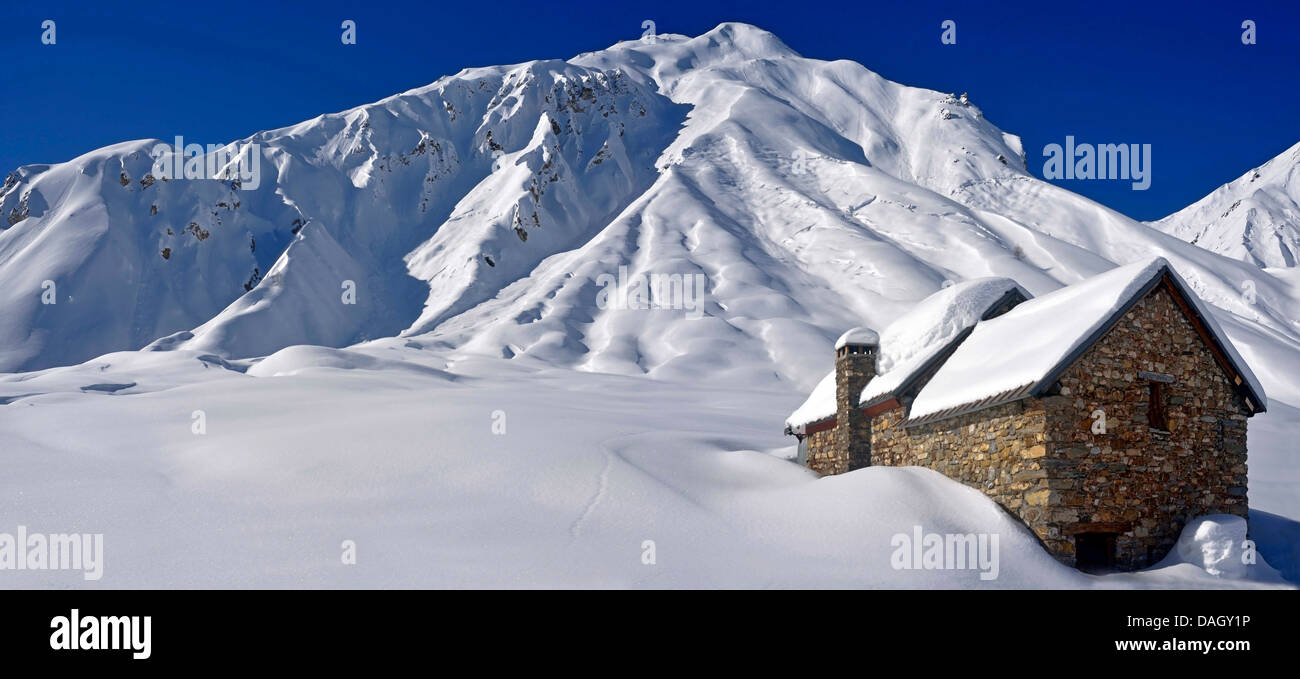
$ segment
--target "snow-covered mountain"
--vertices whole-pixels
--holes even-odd
[[[994,127],[968,98],[890,83],[856,63],[805,60],[762,29],[727,23],[700,37],[660,36],[565,60],[471,69],[388,99],[231,143],[228,158],[259,159],[257,181],[241,181],[233,165],[216,162],[205,180],[155,176],[152,139],[117,144],[60,164],[20,167],[0,188],[0,433],[2,513],[32,527],[106,534],[110,552],[103,587],[574,587],[1154,587],[1287,586],[1300,581],[1300,466],[1294,453],[1300,409],[1300,268],[1269,269],[1189,243],[1027,174],[1019,139]],[[907,351],[886,357],[897,364],[932,344],[928,329],[966,327],[958,317],[909,335],[889,325],[935,291],[1021,286],[1036,297],[1105,270],[1162,255],[1209,305],[1270,396],[1269,411],[1250,420],[1250,532],[1266,561],[1241,581],[1209,574],[1194,533],[1151,572],[1095,577],[1059,565],[1024,527],[979,492],[925,469],[876,467],[822,479],[800,466],[781,422],[832,365],[832,343],[846,328],[869,325]],[[942,533],[1000,535],[1002,561],[993,580],[971,570],[901,570],[890,561],[895,537],[919,526]],[[647,310],[622,303],[624,284],[678,274],[680,304]],[[6,586],[85,586],[80,573],[26,570],[0,582]],[[339,544],[360,548],[362,558],[340,563]]]
[[[1222,186],[1195,203],[1150,225],[1156,228],[1215,252],[1263,267],[1295,267],[1300,261],[1300,142],[1265,164]]]
[[[229,178],[157,180],[150,173],[156,139],[123,143],[60,164],[22,167],[8,178],[0,202],[0,372],[72,363],[122,348],[193,349],[233,358],[267,355],[291,344],[345,345],[395,334],[461,354],[530,358],[579,370],[668,377],[739,374],[811,387],[829,364],[830,344],[846,327],[883,326],[947,282],[992,275],[1010,277],[1037,295],[1127,262],[1163,255],[1210,304],[1251,361],[1300,350],[1300,292],[1251,263],[1215,254],[1027,174],[1019,138],[997,129],[968,98],[891,83],[854,62],[803,59],[766,30],[730,22],[696,38],[672,35],[623,43],[571,59],[471,69],[385,100],[232,143],[232,153],[260,152],[262,174],[256,188]],[[602,280],[621,273],[627,278],[656,275],[704,276],[702,315],[667,308],[646,312],[601,303]],[[53,282],[57,304],[42,303]]]

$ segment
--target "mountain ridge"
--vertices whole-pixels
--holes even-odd
[[[1225,184],[1198,201],[1162,219],[1149,223],[1152,227],[1224,255],[1266,268],[1293,268],[1300,264],[1300,141],[1262,165]]]
[[[29,370],[82,361],[121,348],[185,349],[233,357],[262,356],[294,344],[344,345],[396,335],[470,354],[530,358],[579,370],[670,376],[762,374],[806,388],[825,370],[830,344],[847,326],[883,325],[947,282],[993,275],[1012,277],[1036,295],[1142,257],[1166,256],[1218,311],[1251,360],[1300,348],[1296,286],[1254,266],[1206,251],[1028,174],[1019,138],[994,127],[968,98],[892,83],[855,62],[807,60],[762,29],[728,22],[698,37],[659,36],[569,58],[473,68],[380,101],[249,136],[231,147],[260,146],[264,175],[257,190],[235,189],[228,179],[156,181],[145,187],[151,140],[113,145],[60,164],[19,168],[0,196],[0,214],[25,216],[0,231],[0,310],[12,321],[0,330],[0,371]],[[624,266],[633,275],[704,276],[708,290],[700,319],[677,311],[600,308],[597,281]],[[55,281],[60,303],[40,305],[43,282]],[[356,304],[343,303],[350,280]]]

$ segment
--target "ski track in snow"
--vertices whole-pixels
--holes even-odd
[[[616,455],[608,447],[605,442],[599,443],[601,452],[604,457],[604,462],[597,476],[597,486],[595,491],[586,503],[581,512],[570,527],[570,534],[573,539],[578,539],[583,525],[594,512],[607,492],[609,483],[609,475],[615,461]]]

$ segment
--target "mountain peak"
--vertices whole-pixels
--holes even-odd
[[[1155,222],[1151,226],[1191,243],[1229,257],[1264,267],[1295,267],[1300,264],[1300,142],[1259,167],[1220,187],[1206,197],[1175,213]]]
[[[388,99],[247,137],[238,147],[259,154],[260,181],[236,182],[221,175],[151,180],[148,144],[138,142],[108,147],[66,163],[22,168],[0,193],[0,371],[45,368],[145,346],[238,358],[265,356],[297,343],[340,347],[395,336],[462,355],[505,357],[591,371],[687,379],[726,374],[800,383],[823,372],[835,338],[848,326],[885,327],[938,289],[978,277],[1007,276],[1037,295],[1133,260],[1164,254],[1208,300],[1290,337],[1296,332],[1293,292],[1253,267],[1175,240],[1025,172],[1019,140],[995,127],[968,98],[890,82],[856,63],[802,58],[769,32],[747,24],[725,23],[697,37],[659,35],[572,58],[468,69]],[[1243,277],[1258,283],[1258,300],[1247,305],[1239,292]]]
[[[695,39],[717,44],[720,48],[745,54],[751,58],[770,57],[799,56],[773,33],[753,25],[739,22],[725,22]]]

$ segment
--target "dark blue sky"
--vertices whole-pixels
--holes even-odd
[[[467,67],[571,56],[639,36],[643,19],[655,20],[658,31],[696,35],[726,20],[750,22],[773,32],[806,57],[855,60],[893,81],[969,95],[993,123],[1023,137],[1031,171],[1042,176],[1044,144],[1063,142],[1066,135],[1091,143],[1150,143],[1153,148],[1152,188],[1135,192],[1127,181],[1062,181],[1058,183],[1140,219],[1156,218],[1182,207],[1300,141],[1300,3],[1294,2],[1006,2],[710,2],[699,0],[644,3],[501,1],[472,3],[370,2],[254,3],[49,3],[0,9],[0,131],[0,174],[27,163],[64,161],[94,148],[130,139],[183,135],[188,142],[219,143],[382,98]],[[344,18],[358,22],[358,44],[346,47],[339,40]],[[941,23],[947,18],[957,23],[957,45],[940,44]],[[1257,22],[1258,45],[1243,46],[1241,23],[1247,18]],[[56,20],[57,44],[40,44],[43,19]]]

